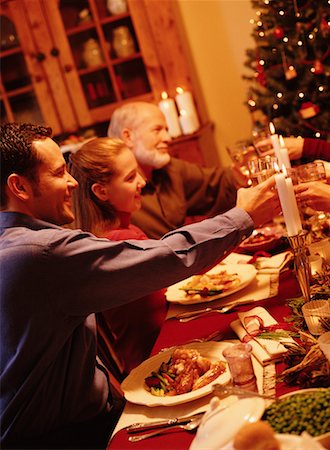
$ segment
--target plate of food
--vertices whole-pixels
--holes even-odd
[[[170,406],[188,402],[207,395],[211,393],[213,384],[227,384],[230,380],[230,373],[222,353],[225,348],[233,344],[226,342],[212,342],[194,343],[162,352],[150,358],[131,371],[122,383],[121,387],[127,400],[133,403],[149,406]]]
[[[218,264],[209,271],[201,275],[196,275],[181,281],[169,287],[166,292],[166,301],[183,304],[191,304],[208,302],[228,296],[244,288],[255,279],[257,272],[256,268],[251,264],[232,264],[224,265]]]
[[[277,246],[280,242],[283,237],[284,233],[284,228],[277,226],[267,226],[262,228],[256,229],[252,232],[251,236],[246,239],[240,244],[240,248],[249,252],[263,251],[267,251],[271,250]]]

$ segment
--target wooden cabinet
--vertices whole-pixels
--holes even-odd
[[[159,101],[161,92],[166,91],[170,96],[174,96],[176,87],[180,86],[193,92],[201,122],[204,126],[208,121],[200,101],[200,96],[193,84],[187,54],[183,48],[175,2],[171,0],[126,0],[127,10],[114,15],[110,13],[107,0],[1,0],[1,82],[1,120],[31,121],[50,125],[55,135],[76,132],[82,128],[109,121],[112,112],[120,103],[129,100]],[[202,127],[205,131],[209,133],[209,127]]]

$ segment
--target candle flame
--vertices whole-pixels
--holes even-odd
[[[285,148],[285,143],[282,135],[280,135],[279,138],[279,140],[281,148]]]
[[[180,87],[177,87],[176,90],[177,94],[181,94],[185,91]]]
[[[269,128],[272,135],[275,134],[275,128],[273,123],[271,122],[270,121]]]
[[[276,173],[280,173],[280,169],[279,166],[275,161],[274,164],[274,168]]]
[[[288,174],[286,168],[284,164],[282,164],[282,173],[285,175],[286,179]]]
[[[161,98],[164,100],[166,100],[168,97],[168,95],[166,91],[163,91],[161,94]]]

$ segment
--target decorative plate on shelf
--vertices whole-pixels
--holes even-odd
[[[157,372],[161,364],[168,361],[172,354],[174,349],[168,349],[170,350],[159,353],[143,362],[137,367],[131,371],[121,385],[126,400],[134,403],[153,407],[156,406],[170,406],[188,402],[207,395],[211,393],[213,384],[227,384],[230,380],[230,375],[228,367],[219,377],[203,387],[187,393],[178,395],[159,397],[152,394],[147,390],[144,380],[154,371]],[[222,352],[224,349],[233,344],[226,342],[215,342],[214,341],[199,343],[193,343],[182,346],[185,348],[195,349],[204,357],[214,361],[221,361],[225,362]]]
[[[224,282],[219,289],[219,291],[213,290],[217,288],[204,288],[200,283],[197,285],[197,289],[189,289],[190,284],[198,275],[181,281],[169,287],[166,292],[166,301],[183,304],[189,304],[204,303],[228,296],[243,289],[255,279],[257,271],[253,265],[249,264],[235,264],[221,265],[221,264],[214,267],[204,275],[216,276],[219,274],[221,284],[221,278],[223,277]],[[201,283],[203,280],[201,277]]]

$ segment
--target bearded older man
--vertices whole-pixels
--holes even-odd
[[[122,139],[129,148],[133,151],[147,182],[142,192],[142,208],[133,214],[132,222],[139,227],[151,238],[160,238],[163,234],[182,226],[190,216],[210,216],[224,212],[232,208],[236,203],[237,188],[241,187],[235,177],[232,168],[204,167],[172,157],[169,152],[169,144],[171,139],[167,131],[167,125],[164,115],[156,105],[145,102],[133,102],[125,104],[114,111],[108,129],[108,136]]]

